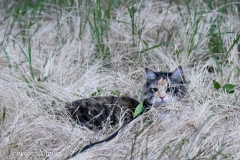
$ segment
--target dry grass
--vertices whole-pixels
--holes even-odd
[[[58,24],[56,17],[46,13],[47,18],[40,21],[41,26],[30,40],[34,80],[30,72],[30,65],[19,46],[20,45],[27,54],[28,44],[23,44],[21,35],[13,36],[21,30],[15,25],[9,35],[5,35],[9,22],[13,21],[11,17],[3,21],[0,26],[0,36],[3,41],[0,58],[0,159],[64,159],[85,144],[106,138],[110,132],[105,130],[96,133],[85,128],[75,126],[68,115],[60,117],[56,114],[56,110],[61,111],[67,102],[95,95],[110,95],[114,93],[131,96],[139,99],[144,78],[144,67],[162,71],[173,71],[179,64],[184,68],[186,78],[189,82],[189,89],[190,95],[180,102],[161,108],[153,108],[122,130],[118,136],[109,142],[93,147],[75,157],[77,159],[193,159],[240,159],[239,110],[240,102],[239,97],[240,91],[236,88],[233,94],[226,93],[222,90],[216,90],[211,81],[216,80],[222,84],[229,83],[239,85],[239,73],[235,66],[240,66],[239,59],[239,51],[236,44],[232,47],[219,69],[208,48],[212,36],[208,34],[213,22],[218,16],[222,16],[222,23],[218,25],[222,33],[221,37],[223,41],[222,47],[228,51],[234,40],[239,34],[239,15],[230,11],[225,14],[214,10],[210,10],[207,5],[199,2],[198,4],[190,4],[191,14],[188,14],[188,6],[180,6],[180,12],[176,4],[153,2],[146,3],[140,7],[136,6],[135,18],[136,32],[141,30],[141,36],[135,35],[136,45],[133,45],[131,19],[125,6],[120,8],[114,13],[117,21],[111,20],[110,29],[102,38],[102,42],[109,52],[107,58],[103,56],[106,51],[102,51],[99,58],[96,45],[92,40],[91,27],[87,24],[81,40],[78,36],[81,18],[63,11]],[[165,45],[140,53],[139,52],[147,48],[146,43],[150,47],[169,40],[169,45]],[[67,23],[68,17],[72,18],[72,25],[75,29],[73,36]],[[205,11],[195,17],[193,6],[199,6],[198,11]],[[215,68],[215,72],[208,72],[207,66]],[[8,52],[9,60],[5,57]],[[237,3],[230,5],[234,7]]]

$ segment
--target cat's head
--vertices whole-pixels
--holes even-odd
[[[142,102],[146,102],[150,105],[152,105],[155,107],[166,105],[168,103],[174,102],[179,100],[185,96],[188,93],[186,87],[186,82],[183,73],[182,67],[180,66],[177,68],[172,72],[155,72],[147,68],[145,69],[146,73],[146,81],[143,87],[141,100]]]

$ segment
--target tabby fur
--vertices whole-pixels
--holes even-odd
[[[79,124],[83,125],[91,129],[101,129],[109,117],[110,124],[113,125],[119,122],[120,113],[126,112],[125,113],[124,120],[127,121],[131,119],[134,111],[139,102],[133,98],[127,97],[126,97],[104,96],[106,97],[94,97],[78,100],[73,102],[67,106],[66,107],[66,108],[69,112],[74,120]]]
[[[123,120],[127,121],[132,118],[133,113],[139,102],[133,98],[127,97],[122,97],[106,96],[104,97],[94,97],[78,100],[71,103],[66,108],[76,122],[91,129],[101,129],[108,119],[110,120],[110,124],[114,124],[118,123],[120,115],[123,111],[127,111]],[[141,100],[145,105],[157,107],[165,105],[172,102],[177,101],[184,97],[187,93],[185,77],[184,78],[182,67],[180,66],[172,72],[155,72],[147,68],[145,69],[146,73],[146,80],[143,86]]]

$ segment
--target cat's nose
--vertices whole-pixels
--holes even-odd
[[[166,96],[160,96],[159,98],[163,100],[165,97]]]

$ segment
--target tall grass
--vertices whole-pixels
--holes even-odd
[[[240,73],[239,52],[239,13],[240,5],[238,1],[230,0],[190,1],[173,0],[167,1],[131,1],[109,0],[105,1],[69,0],[43,0],[37,1],[29,0],[27,1],[10,1],[1,12],[0,25],[0,128],[1,153],[0,158],[9,159],[62,159],[70,155],[85,144],[103,139],[111,134],[117,127],[111,128],[107,127],[98,132],[91,131],[84,127],[76,125],[64,111],[65,104],[77,99],[95,96],[113,95],[118,96],[126,95],[140,99],[141,89],[144,78],[144,68],[147,67],[157,71],[172,71],[179,65],[183,66],[188,82],[188,87],[190,95],[178,103],[170,104],[163,108],[153,108],[122,130],[116,138],[109,142],[92,148],[76,157],[82,159],[228,159],[240,159],[238,126],[239,99],[239,77]]]

